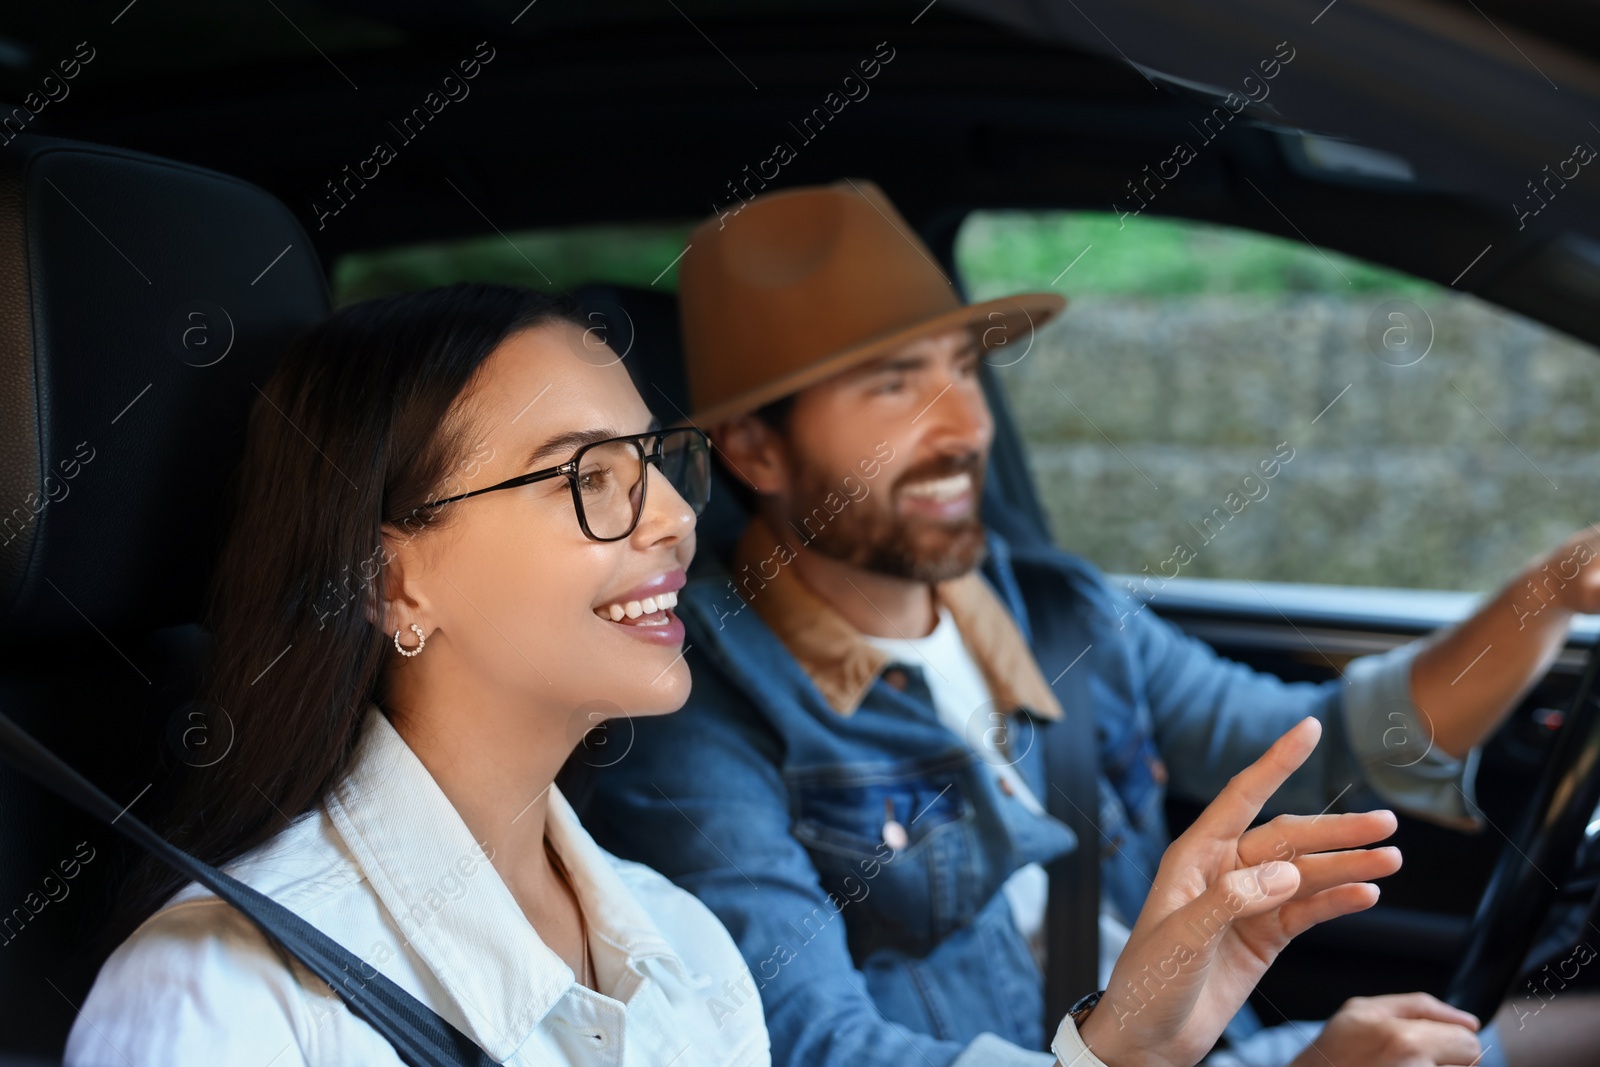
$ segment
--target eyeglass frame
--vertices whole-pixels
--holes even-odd
[[[672,427],[613,437],[587,443],[579,447],[567,462],[511,478],[493,485],[421,505],[421,509],[428,510],[485,493],[524,486],[557,477],[565,477],[568,482],[581,530],[588,539],[607,544],[624,539],[633,533],[643,515],[648,489],[648,468],[652,462],[665,475],[661,465],[664,455],[662,444],[665,435],[688,432],[695,435],[709,457],[710,443],[707,434],[697,427]],[[620,442],[632,442],[638,448],[641,458],[641,495],[631,523],[626,531],[614,537],[598,537],[590,528],[578,484],[579,465],[587,450]],[[656,438],[654,449],[647,452],[644,441],[648,438]],[[699,507],[691,506],[697,517],[706,505],[703,501]],[[707,502],[710,490],[708,469]]]

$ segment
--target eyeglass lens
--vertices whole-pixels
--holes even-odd
[[[600,539],[614,539],[625,535],[634,524],[643,498],[644,456],[638,441],[624,440],[593,445],[584,450],[577,470],[577,490],[590,531]],[[677,492],[698,515],[708,501],[710,481],[709,454],[703,438],[695,431],[669,431],[661,434],[661,471]]]

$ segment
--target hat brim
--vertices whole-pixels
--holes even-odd
[[[755,389],[694,412],[687,422],[699,427],[711,426],[748,413],[785,396],[795,393],[921,338],[957,328],[988,324],[979,340],[985,352],[1020,346],[1019,355],[1007,355],[1007,366],[1024,358],[1034,342],[1034,331],[1057,316],[1067,305],[1066,297],[1053,293],[1026,293],[966,305],[881,336],[818,361]],[[1023,336],[1013,336],[1013,327],[1026,331]]]

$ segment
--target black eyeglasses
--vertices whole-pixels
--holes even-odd
[[[692,427],[615,437],[583,445],[567,463],[518,476],[488,487],[452,496],[423,506],[429,509],[489,492],[518,487],[557,477],[565,477],[569,482],[580,528],[589,539],[605,542],[623,539],[633,532],[642,513],[648,484],[647,465],[653,462],[698,516],[708,502],[710,490],[709,444],[705,433]]]

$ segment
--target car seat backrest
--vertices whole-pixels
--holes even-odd
[[[0,155],[0,708],[104,789],[146,816],[182,764],[226,757],[225,724],[191,720],[185,711],[207,643],[197,624],[225,520],[226,489],[240,455],[247,411],[291,337],[327,312],[328,286],[308,237],[287,208],[261,189],[222,174],[121,149],[22,135]],[[113,877],[129,855],[112,834],[0,765],[0,994],[0,1051],[55,1056],[103,956],[99,935]]]
[[[673,292],[606,284],[580,285],[572,294],[584,316],[595,324],[590,328],[620,355],[647,406],[666,426],[687,421],[692,414],[682,350],[677,299]],[[691,572],[696,576],[717,571],[743,529],[747,516],[730,490],[721,465],[714,463],[711,499],[697,526],[697,555]]]

